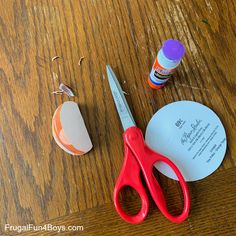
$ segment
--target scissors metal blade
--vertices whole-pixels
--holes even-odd
[[[122,125],[124,130],[128,129],[129,127],[136,126],[134,119],[128,105],[120,85],[113,71],[110,66],[111,65],[107,65],[106,67],[108,79],[110,87],[113,97]]]

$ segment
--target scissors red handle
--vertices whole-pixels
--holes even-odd
[[[117,181],[114,192],[114,201],[115,207],[120,216],[126,221],[130,223],[136,224],[142,222],[146,217],[148,212],[149,204],[148,198],[144,188],[140,176],[142,170],[145,181],[153,199],[163,215],[171,221],[176,223],[180,223],[186,219],[188,215],[190,207],[190,200],[188,188],[186,183],[181,173],[174,163],[166,157],[160,154],[155,152],[148,147],[145,143],[142,133],[140,129],[136,127],[130,127],[125,131],[124,136],[124,140],[125,154],[124,163],[120,174]],[[162,190],[158,182],[153,174],[153,166],[157,161],[162,161],[169,165],[173,170],[178,178],[180,184],[183,192],[184,200],[184,205],[182,213],[180,215],[174,216],[168,211],[164,195]],[[122,208],[119,202],[119,193],[121,189],[126,186],[129,186],[139,193],[141,199],[142,205],[140,211],[135,215],[130,215],[125,212]]]

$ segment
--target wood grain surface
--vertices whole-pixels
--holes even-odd
[[[236,154],[235,140],[236,136],[236,71],[235,67],[236,55],[236,4],[234,0],[145,0],[18,0],[0,0],[0,187],[0,234],[5,235],[14,235],[19,233],[5,230],[5,224],[16,225],[32,224],[37,225],[49,224],[58,225],[84,225],[84,230],[80,232],[65,232],[61,235],[236,235]],[[122,128],[112,98],[106,77],[105,64],[110,64],[119,78],[138,126],[144,131],[149,120],[158,109],[171,102],[181,100],[193,100],[207,105],[219,115],[226,129],[228,146],[225,158],[220,168],[208,178],[189,184],[192,204],[189,218],[179,225],[168,222],[160,213],[152,201],[147,220],[139,225],[130,225],[122,221],[114,210],[112,197],[115,182],[123,162],[123,149]],[[61,150],[54,141],[51,132],[51,122],[54,111],[62,102],[72,100],[78,103],[94,146],[93,150],[86,155],[79,157],[70,156]],[[147,78],[156,55],[163,41],[169,38],[180,39],[186,47],[187,53],[172,79],[164,89],[158,91],[151,90],[147,83]],[[159,180],[167,193],[170,204],[175,206],[177,212],[181,207],[181,192],[177,183],[160,176]],[[75,98],[52,94],[58,88],[60,81],[71,86],[76,94]],[[123,195],[132,212],[140,207],[137,196],[128,190]],[[57,235],[57,232],[23,232],[24,235]],[[81,66],[77,63],[84,57]],[[55,56],[61,57],[52,61]]]

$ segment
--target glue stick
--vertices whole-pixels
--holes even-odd
[[[185,52],[185,49],[183,45],[180,41],[172,39],[168,39],[163,43],[162,47],[159,51],[156,58],[149,76],[148,81],[149,84],[151,88],[156,89],[162,88],[169,79],[171,76],[174,70],[179,64]]]

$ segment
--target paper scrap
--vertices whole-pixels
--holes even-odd
[[[122,90],[123,94],[128,95],[129,95],[127,92],[123,91]]]
[[[53,80],[56,81],[58,80],[58,76],[57,73],[53,72]]]
[[[62,58],[59,56],[55,56],[50,60],[53,61],[57,59]]]
[[[85,57],[83,55],[79,60],[78,65],[80,66],[82,62]]]
[[[57,90],[59,91],[53,91],[52,94],[61,94],[59,95],[63,94],[63,91]]]
[[[74,97],[75,96],[72,90],[73,89],[68,86],[62,83],[59,85],[59,90],[63,92],[69,96],[70,97]]]

